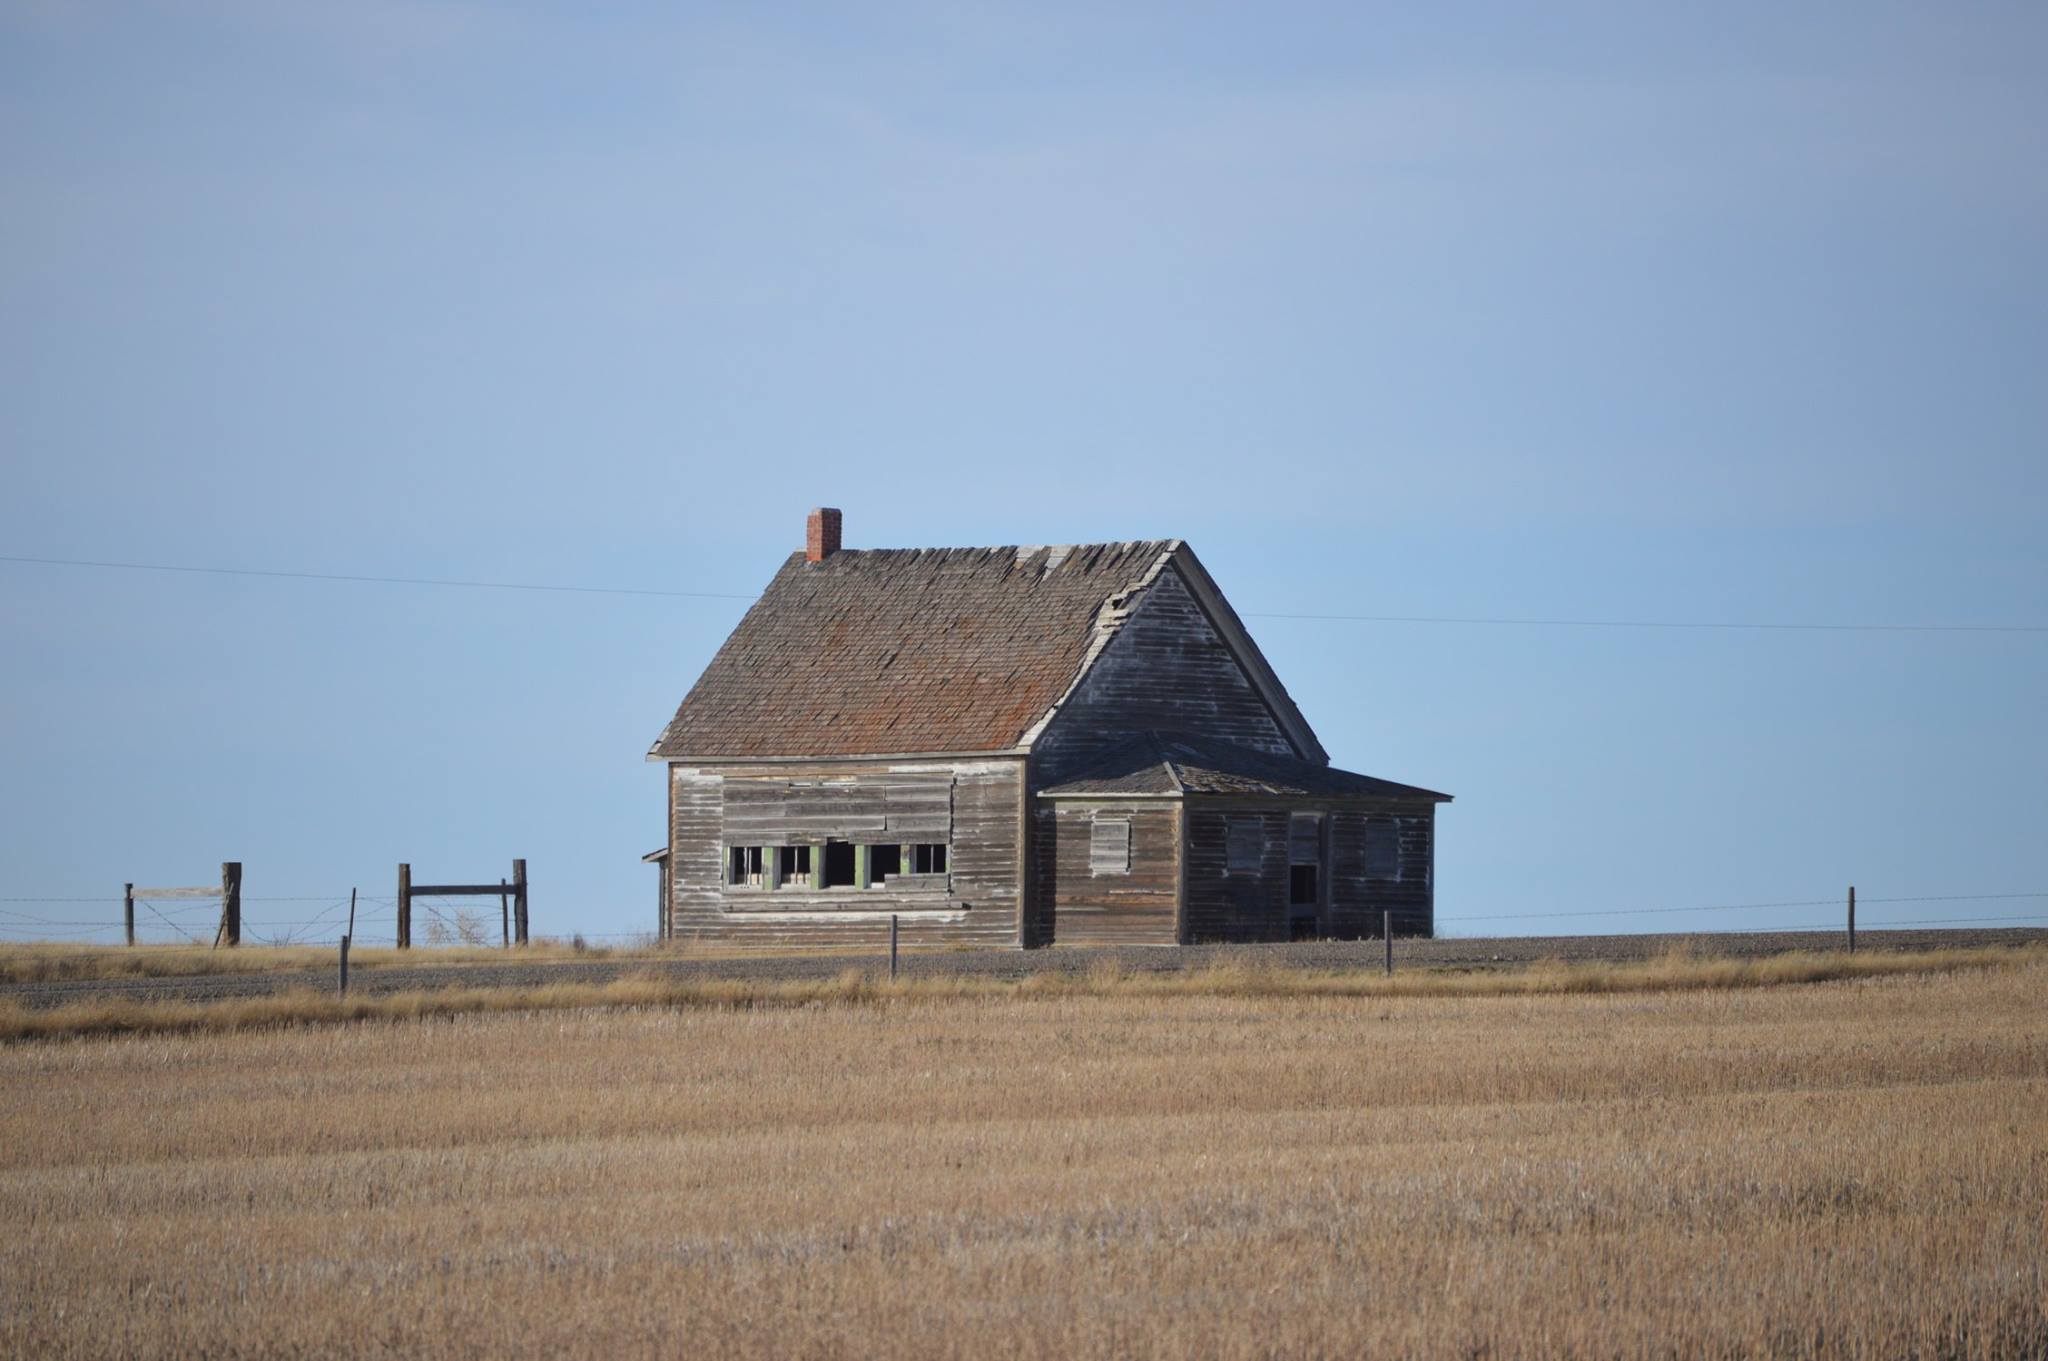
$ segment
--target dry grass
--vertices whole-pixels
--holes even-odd
[[[1647,963],[1589,964],[1545,963],[1517,969],[1480,971],[1412,971],[1387,978],[1371,972],[1293,969],[1238,962],[1182,972],[1131,972],[1106,963],[1083,973],[1039,973],[1019,979],[950,975],[892,981],[852,968],[831,979],[677,978],[648,970],[608,983],[560,983],[531,987],[455,987],[342,997],[309,989],[218,1001],[95,999],[38,1009],[0,998],[0,1042],[136,1033],[226,1033],[287,1025],[432,1018],[471,1013],[629,1007],[768,1008],[815,1005],[1073,996],[1301,998],[1468,997],[1660,992],[1765,986],[1943,971],[2018,967],[2045,957],[2040,949],[1989,948],[1874,955],[1791,953],[1757,959],[1707,958],[1679,948]]]
[[[1597,991],[1558,979],[1502,996],[1452,978],[1439,995],[1197,988],[1189,980],[1085,979],[943,996],[840,983],[857,1005],[643,1006],[454,1016],[415,1022],[110,1037],[0,1051],[0,1355],[870,1356],[1643,1356],[2038,1357],[2048,1353],[2048,964],[2035,955],[2013,966],[1870,975],[1810,986]]]
[[[140,978],[198,977],[223,974],[292,972],[333,968],[338,957],[334,946],[274,946],[246,945],[227,950],[185,945],[91,946],[38,943],[0,944],[0,984]],[[540,961],[622,959],[664,957],[655,947],[578,947],[567,941],[546,940],[510,951],[496,947],[451,946],[403,951],[388,947],[356,948],[351,950],[351,967],[365,969]]]

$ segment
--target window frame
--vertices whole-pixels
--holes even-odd
[[[1089,863],[1091,877],[1109,877],[1128,876],[1131,871],[1133,856],[1133,819],[1129,813],[1094,813],[1090,819]],[[1106,865],[1102,853],[1104,832],[1121,833],[1112,840],[1120,841],[1120,845],[1112,845],[1109,860],[1115,863]]]
[[[1226,876],[1239,875],[1263,875],[1265,867],[1266,855],[1270,840],[1263,814],[1225,814],[1224,821],[1224,872]],[[1256,834],[1256,842],[1250,864],[1239,864],[1237,842],[1241,828],[1244,834]]]

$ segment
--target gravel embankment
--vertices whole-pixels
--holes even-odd
[[[605,983],[630,973],[660,973],[674,978],[809,979],[833,977],[847,970],[886,968],[886,956],[779,956],[717,959],[636,957],[612,960],[521,961],[512,953],[505,963],[435,965],[431,949],[422,949],[417,964],[352,969],[351,992],[378,993],[460,987],[525,988],[561,983]],[[1236,960],[1290,968],[1377,969],[1382,959],[1379,941],[1324,942],[1277,945],[991,951],[903,955],[900,969],[906,977],[959,975],[1014,979],[1042,972],[1082,972],[1106,962],[1131,971],[1176,971]],[[1654,958],[1681,942],[1707,956],[1758,957],[1798,950],[1835,950],[1844,943],[1840,932],[1783,932],[1686,936],[1673,934],[1396,940],[1396,968],[1491,968],[1555,959],[1576,962],[1618,962]],[[0,996],[40,1008],[77,1000],[200,1001],[264,995],[297,988],[334,986],[333,969],[290,972],[0,984]],[[1859,948],[1894,951],[2048,943],[2048,929],[1948,930],[1859,932]]]

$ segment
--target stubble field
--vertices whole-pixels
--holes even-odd
[[[2009,967],[1758,988],[1606,995],[1392,997],[1064,994],[889,998],[783,1007],[582,1010],[10,1044],[0,1055],[0,1352],[11,1355],[1305,1356],[2038,1356],[2048,1353],[2048,965],[2035,957]]]

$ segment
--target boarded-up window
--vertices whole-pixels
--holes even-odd
[[[1090,856],[1091,872],[1096,875],[1128,873],[1130,864],[1130,839],[1131,825],[1128,819],[1096,817],[1091,826]]]
[[[1296,866],[1320,864],[1321,859],[1321,837],[1322,821],[1319,814],[1294,814],[1290,820],[1290,864]]]
[[[1257,872],[1262,868],[1266,834],[1263,819],[1256,817],[1231,817],[1226,820],[1226,857],[1227,869],[1232,872]]]
[[[1397,881],[1400,876],[1399,827],[1395,822],[1388,820],[1376,820],[1368,823],[1365,830],[1365,862],[1367,878]]]

